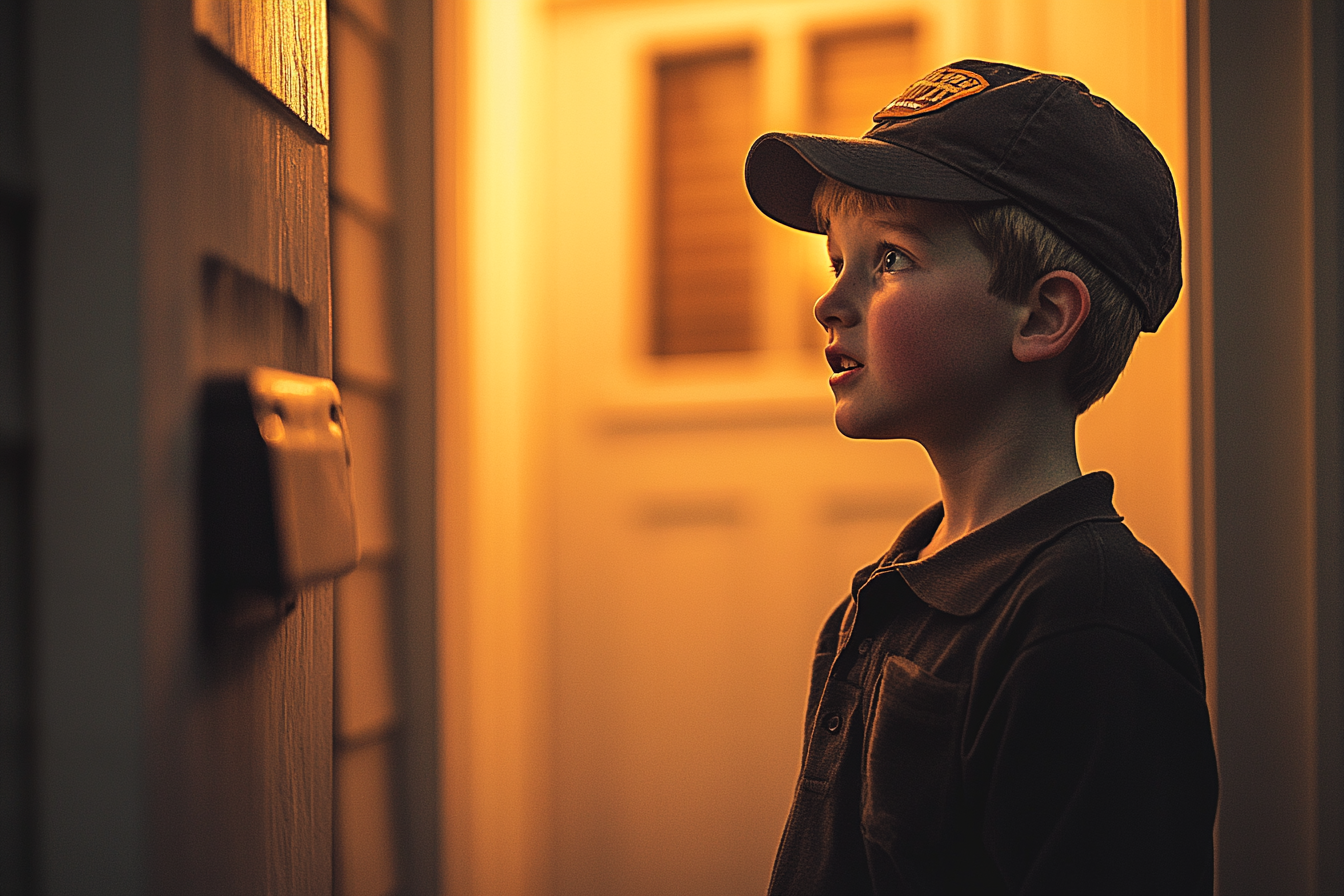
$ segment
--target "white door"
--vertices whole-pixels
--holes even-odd
[[[825,613],[846,594],[853,570],[880,554],[911,515],[938,498],[931,466],[913,443],[849,442],[834,431],[819,330],[809,309],[830,276],[820,238],[789,232],[748,209],[739,171],[752,136],[768,129],[818,129],[859,135],[873,112],[923,71],[964,56],[981,55],[1079,74],[1151,130],[1177,170],[1184,166],[1182,84],[1162,80],[1184,71],[1180,3],[1100,3],[1080,14],[1058,4],[828,2],[559,6],[549,14],[550,63],[545,178],[551,186],[546,252],[514,247],[516,265],[544,260],[546,314],[540,385],[550,431],[540,498],[549,574],[550,828],[557,893],[756,893],[764,889],[797,774],[812,644]],[[1179,315],[1138,351],[1134,368],[1084,426],[1084,464],[1134,478],[1120,509],[1188,581],[1185,319]],[[1065,38],[1102,33],[1127,47],[1125,58]]]

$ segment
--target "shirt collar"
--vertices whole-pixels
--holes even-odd
[[[917,596],[933,608],[962,617],[978,612],[1040,548],[1075,526],[1092,521],[1121,521],[1112,504],[1114,482],[1108,473],[1098,472],[1076,478],[957,540],[926,559],[914,559],[921,548],[928,544],[944,513],[940,502],[925,510],[907,525],[872,574],[897,571]]]

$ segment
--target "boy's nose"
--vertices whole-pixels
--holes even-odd
[[[846,328],[854,325],[857,320],[857,312],[853,302],[849,300],[842,285],[843,276],[834,282],[829,290],[818,299],[814,306],[814,316],[823,328]]]

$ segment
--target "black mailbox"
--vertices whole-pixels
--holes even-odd
[[[199,463],[200,569],[202,587],[214,599],[228,601],[244,595],[270,595],[288,609],[298,588],[345,574],[356,566],[359,556],[352,492],[351,460],[348,435],[337,386],[330,380],[258,366],[244,375],[206,381],[201,408]]]

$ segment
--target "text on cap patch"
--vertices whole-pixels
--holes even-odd
[[[911,84],[903,93],[874,115],[873,121],[908,117],[932,111],[979,92],[989,86],[988,81],[980,75],[966,70],[943,67],[932,72]]]

